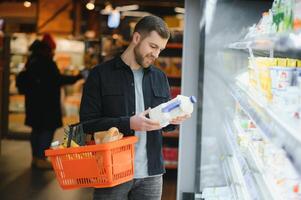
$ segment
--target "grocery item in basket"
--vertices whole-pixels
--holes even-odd
[[[123,136],[123,134],[119,132],[119,130],[115,127],[113,127],[108,130],[109,131],[105,131],[95,132],[94,135],[94,139],[96,144],[101,144],[115,141],[120,140]]]
[[[75,142],[72,140],[71,139],[70,146],[68,146],[68,141],[66,137],[64,139],[64,143],[63,141],[62,145],[64,148],[71,147],[79,147],[79,145]]]
[[[177,117],[183,116],[187,114],[191,114],[193,111],[193,104],[197,101],[195,97],[193,96],[188,97],[186,96],[181,95],[177,95],[177,97],[165,103],[163,103],[154,108],[150,109],[149,115],[150,119],[159,121],[161,127],[164,127],[168,125],[170,121],[171,120]]]
[[[82,123],[78,123],[70,125],[64,127],[64,136],[63,146],[68,147],[84,146],[86,143],[86,134],[84,133]]]

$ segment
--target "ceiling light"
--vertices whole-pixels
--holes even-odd
[[[111,13],[113,10],[113,8],[111,4],[107,4],[104,9],[103,9],[99,12],[103,15],[107,15],[111,14]]]
[[[150,16],[151,14],[152,13],[141,11],[126,11],[121,13],[122,16],[137,17],[141,17]]]
[[[176,7],[174,10],[175,12],[184,14],[185,13],[185,9],[180,7]]]
[[[25,5],[23,6],[27,8],[31,6],[31,2],[29,1],[24,1],[23,5]]]
[[[108,19],[108,27],[111,28],[117,28],[119,26],[120,22],[120,12],[116,10],[113,10],[109,16]]]
[[[95,7],[94,0],[90,0],[86,5],[86,8],[89,10],[93,10]]]

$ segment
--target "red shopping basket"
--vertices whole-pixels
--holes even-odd
[[[117,141],[103,144],[91,145],[78,147],[74,147],[62,149],[50,149],[45,151],[46,156],[50,158],[54,170],[59,183],[63,189],[72,189],[84,187],[92,187],[99,188],[112,187],[130,180],[133,179],[134,169],[134,145],[137,141],[137,137],[133,136],[129,136]]]

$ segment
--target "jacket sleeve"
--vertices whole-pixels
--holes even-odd
[[[60,85],[64,85],[73,84],[77,81],[83,77],[80,75],[75,76],[65,75],[60,74],[59,77],[59,79]]]
[[[120,117],[108,117],[103,115],[102,108],[101,86],[100,84],[101,82],[100,77],[95,68],[91,72],[84,86],[83,91],[81,102],[80,111],[80,122],[83,123],[83,128],[85,133],[93,133],[97,131],[103,131],[107,130],[112,127],[118,127],[119,131],[126,135],[132,133],[130,129],[130,117],[126,116]]]
[[[56,63],[53,61],[49,61],[52,66],[51,68],[50,66],[50,70],[53,77],[57,77],[54,79],[58,79],[54,81],[58,81],[58,82],[60,86],[73,84],[77,81],[83,77],[80,74],[76,76],[68,75],[61,74]],[[50,77],[50,74],[49,75]]]

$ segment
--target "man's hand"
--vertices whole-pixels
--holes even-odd
[[[181,123],[191,117],[191,115],[190,114],[186,114],[186,115],[178,117],[175,118],[170,121],[170,124],[177,125],[181,124]]]
[[[161,129],[160,124],[158,121],[152,120],[147,118],[146,116],[149,112],[150,109],[147,110],[141,113],[135,115],[131,117],[130,118],[130,127],[132,130],[139,131],[148,131],[157,130]]]

